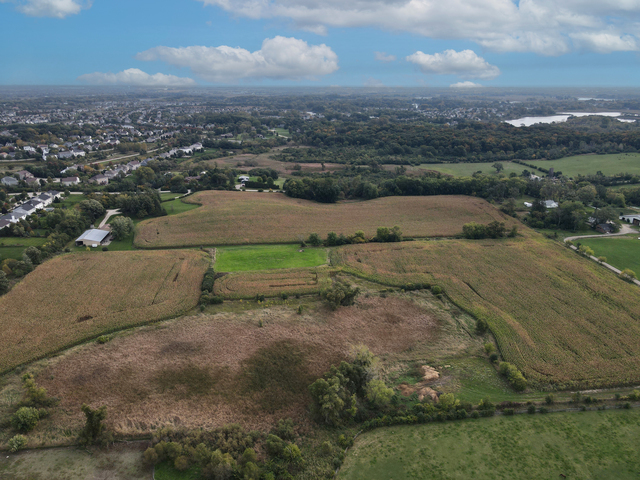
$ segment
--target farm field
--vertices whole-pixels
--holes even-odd
[[[458,176],[471,176],[476,172],[480,171],[484,174],[497,174],[497,170],[491,166],[496,162],[490,162],[488,163],[460,163],[440,164],[422,164],[416,167],[410,167],[409,170],[414,171],[434,170],[447,175]],[[501,162],[504,168],[501,173],[508,175],[511,173],[521,174],[527,167],[516,163],[506,162]]]
[[[273,193],[207,191],[185,198],[189,203],[201,203],[203,207],[178,215],[150,219],[139,223],[134,245],[144,248],[156,248],[186,246],[276,243],[294,243],[314,232],[324,237],[331,231],[348,235],[362,229],[367,236],[374,236],[378,227],[399,225],[405,237],[451,236],[461,232],[463,224],[470,222],[488,223],[494,220],[504,221],[509,225],[516,222],[502,214],[485,201],[477,198],[460,196],[390,197],[361,202],[326,204],[288,197],[283,194]]]
[[[629,268],[640,275],[640,241],[637,234],[626,236],[603,238],[591,238],[577,239],[573,242],[588,246],[593,249],[596,257],[603,256],[607,258],[607,263],[621,270]]]
[[[341,480],[382,480],[411,478],[482,479],[545,479],[560,478],[560,473],[568,478],[593,479],[637,479],[640,475],[640,458],[637,454],[636,440],[640,432],[640,410],[611,410],[574,413],[553,413],[545,415],[525,415],[493,417],[488,419],[466,420],[453,423],[390,427],[361,434],[348,454],[338,477]]]
[[[39,246],[43,245],[47,242],[47,238],[33,237],[18,238],[14,237],[0,237],[0,262],[5,259],[9,258],[18,260],[22,260],[22,254],[27,247],[32,246]]]
[[[103,252],[99,255],[76,253],[56,257],[39,266],[8,293],[0,298],[0,309],[3,313],[0,322],[0,372],[9,370],[20,364],[45,356],[64,348],[107,332],[179,315],[195,306],[199,297],[202,278],[208,263],[205,254],[195,251],[138,252]]]
[[[409,283],[428,282],[442,286],[448,297],[461,308],[487,321],[496,338],[503,357],[516,365],[533,385],[543,388],[553,386],[562,388],[628,385],[640,382],[640,297],[636,286],[624,282],[606,269],[558,244],[525,230],[526,237],[513,240],[484,240],[476,241],[452,240],[390,244],[369,244],[343,247],[332,252],[332,265],[374,281],[399,286]]]
[[[201,206],[196,203],[189,203],[186,201],[188,197],[184,199],[177,199],[166,201],[161,204],[163,208],[164,208],[168,215],[175,215],[193,210]]]
[[[556,171],[561,171],[565,176],[574,177],[580,174],[583,175],[596,174],[599,170],[605,175],[612,175],[623,173],[640,174],[640,154],[634,153],[622,153],[618,154],[592,155],[583,155],[567,157],[556,160],[548,160],[526,161],[528,163],[547,169],[552,168]]]
[[[216,260],[215,269],[219,272],[229,272],[294,268],[314,267],[326,264],[327,260],[327,251],[323,248],[307,248],[301,249],[299,245],[257,245],[253,246],[223,247],[216,249]]]
[[[214,286],[214,293],[229,299],[248,299],[253,298],[257,295],[264,295],[269,298],[285,293],[289,295],[318,293],[330,283],[329,277],[330,269],[326,266],[316,268],[279,269],[260,271],[247,271],[230,274],[216,280]]]

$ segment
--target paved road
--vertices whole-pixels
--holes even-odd
[[[121,213],[119,209],[110,209],[112,210],[107,210],[106,213],[105,217],[102,221],[98,227],[98,228],[102,228],[107,222],[111,216],[117,215]]]

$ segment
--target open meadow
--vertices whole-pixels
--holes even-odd
[[[31,246],[39,246],[44,245],[47,241],[47,239],[42,237],[0,237],[0,262],[5,259],[9,258],[18,260],[22,260],[22,255],[25,249]]]
[[[640,174],[640,154],[636,153],[621,153],[617,154],[610,154],[600,155],[592,154],[567,157],[556,160],[548,160],[526,161],[526,162],[546,169],[553,168],[556,172],[561,171],[565,176],[572,177],[579,175],[595,175],[599,170],[605,175],[613,175],[623,173]]]
[[[422,164],[418,166],[407,168],[411,172],[417,172],[421,173],[427,170],[440,172],[447,175],[456,176],[470,176],[479,171],[484,174],[497,174],[496,170],[492,165],[497,162],[490,162],[488,163],[470,163]],[[516,163],[506,161],[500,162],[503,166],[502,174],[508,175],[513,172],[520,176],[527,167]]]
[[[440,285],[452,301],[475,317],[486,320],[495,336],[504,359],[515,364],[533,385],[544,388],[607,387],[640,383],[640,297],[636,286],[623,281],[610,271],[558,244],[527,230],[524,238],[496,240],[441,240],[395,244],[371,244],[346,246],[332,252],[332,266],[342,266],[348,272],[382,283],[399,286],[411,283],[428,283]]]
[[[417,293],[416,298],[378,297],[360,298],[355,306],[332,311],[319,302],[304,303],[305,313],[297,314],[297,305],[302,301],[293,299],[269,307],[225,312],[223,306],[198,315],[176,319],[114,335],[106,344],[87,343],[34,365],[38,383],[62,402],[29,436],[34,443],[49,435],[62,443],[67,439],[66,432],[78,430],[84,421],[79,407],[84,402],[109,406],[108,426],[120,435],[144,434],[163,425],[211,429],[230,423],[241,423],[245,428],[267,431],[278,419],[290,417],[306,429],[312,426],[307,411],[310,398],[307,387],[331,366],[348,357],[355,346],[365,345],[390,364],[404,358],[420,358],[432,349],[449,354],[458,354],[473,345],[474,351],[480,351],[482,343],[470,341],[467,334],[450,333],[441,326],[454,320],[444,312],[425,303]],[[0,398],[8,396],[7,386]]]
[[[183,199],[187,202],[203,204],[201,207],[181,214],[145,220],[139,224],[134,245],[143,248],[160,248],[186,246],[225,245],[298,242],[312,233],[317,233],[324,237],[331,231],[348,235],[362,229],[367,236],[375,236],[377,227],[398,225],[406,237],[452,236],[460,233],[464,224],[473,221],[486,224],[494,220],[504,221],[510,224],[514,222],[482,199],[462,196],[438,196],[386,197],[368,201],[327,204],[291,198],[279,193],[232,192],[224,191],[205,191]]]
[[[185,312],[196,305],[200,292],[201,282],[208,263],[207,257],[199,251],[166,251],[162,252],[103,252],[99,255],[77,253],[58,256],[37,267],[8,293],[0,298],[0,332],[0,373],[19,365],[51,354],[62,349],[107,332],[175,316]]]
[[[640,275],[640,241],[637,234],[634,235],[614,237],[592,238],[577,239],[573,242],[593,248],[595,257],[605,256],[607,263],[621,270],[628,268]]]
[[[382,480],[414,478],[472,479],[514,479],[518,480],[568,478],[593,479],[637,479],[640,475],[640,458],[637,453],[637,439],[640,434],[640,410],[610,410],[575,413],[554,413],[546,415],[525,415],[493,417],[488,419],[466,420],[453,423],[390,427],[368,432],[357,438],[355,445],[350,451],[338,476],[340,480]]]
[[[231,272],[295,268],[316,267],[327,263],[327,250],[323,248],[302,248],[298,245],[285,244],[287,245],[262,245],[221,247],[216,249],[216,258],[215,269],[219,272]]]

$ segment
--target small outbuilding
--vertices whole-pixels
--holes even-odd
[[[111,232],[107,230],[97,229],[91,229],[86,231],[79,237],[75,241],[75,246],[90,246],[103,244]]]

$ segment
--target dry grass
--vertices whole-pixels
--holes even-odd
[[[414,282],[434,282],[442,286],[453,301],[476,316],[487,320],[506,360],[515,363],[533,384],[563,387],[600,387],[637,384],[640,380],[640,297],[637,287],[624,282],[605,269],[536,234],[526,232],[526,239],[473,241],[453,240],[398,244],[350,246],[334,251],[334,262],[343,264],[348,271],[375,280],[398,285]]]
[[[243,299],[252,298],[259,294],[271,297],[286,293],[290,295],[318,293],[329,283],[329,275],[330,269],[326,267],[313,268],[239,272],[230,274],[216,280],[214,287],[215,294],[234,299]]]
[[[195,251],[165,251],[161,252],[103,252],[99,255],[79,253],[59,256],[41,265],[0,300],[0,332],[0,371],[6,371],[18,365],[47,355],[105,332],[176,316],[195,306],[199,297],[201,281],[208,262],[203,253]]]
[[[375,353],[383,356],[413,349],[417,345],[436,341],[437,323],[435,315],[411,301],[397,298],[364,298],[354,307],[344,307],[334,312],[323,309],[300,316],[292,308],[282,307],[248,311],[240,315],[223,313],[212,316],[205,314],[138,329],[135,334],[119,336],[107,344],[81,346],[62,357],[50,360],[49,366],[40,372],[37,382],[63,401],[50,420],[59,431],[78,429],[83,421],[78,409],[84,401],[94,405],[108,405],[108,424],[121,434],[143,433],[161,425],[212,428],[228,423],[240,423],[247,428],[268,429],[278,418],[291,417],[304,424],[308,421],[306,411],[309,401],[307,386],[333,364],[347,357],[353,345],[365,344]]]
[[[407,197],[387,197],[369,201],[332,204],[322,204],[306,200],[289,198],[285,194],[245,192],[206,191],[187,198],[188,202],[201,203],[202,207],[180,214],[152,219],[140,223],[135,240],[136,245],[145,248],[155,248],[181,246],[248,244],[296,242],[300,236],[305,237],[314,232],[324,237],[331,231],[347,235],[361,229],[369,236],[374,236],[378,227],[399,225],[405,236],[416,237],[449,236],[461,233],[463,224],[473,221],[486,224],[494,220],[504,221],[510,224],[514,221],[506,217],[484,200],[475,197],[453,196]]]

